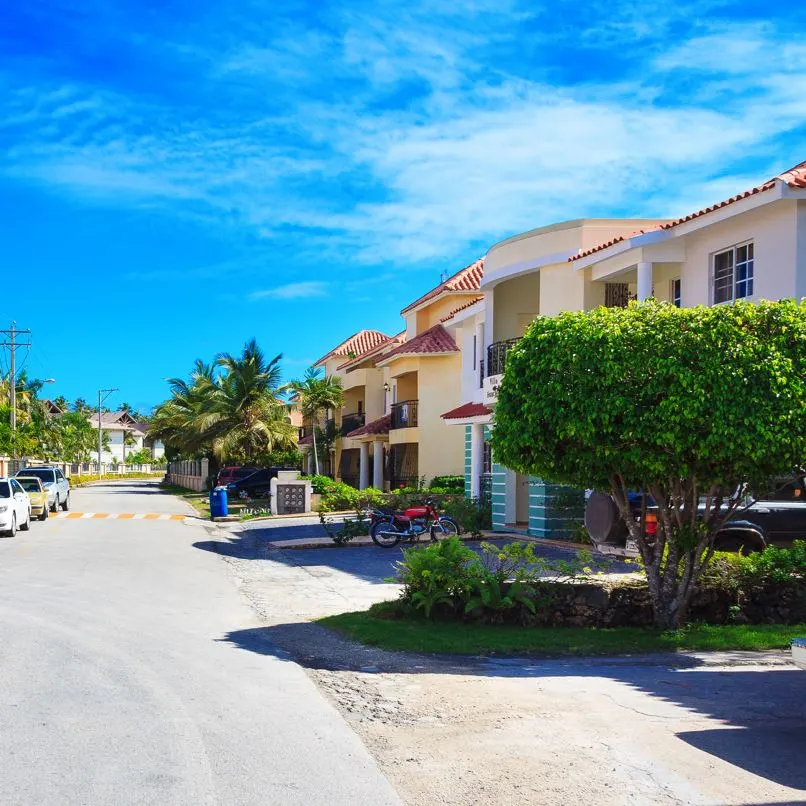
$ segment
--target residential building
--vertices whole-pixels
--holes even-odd
[[[131,454],[146,449],[150,452],[152,458],[158,459],[164,456],[165,450],[162,441],[150,439],[147,434],[147,424],[136,421],[126,410],[116,412],[102,412],[101,417],[101,430],[105,436],[103,440],[107,447],[102,452],[101,461],[105,463],[120,463]],[[96,413],[88,418],[94,429],[98,429],[98,414]],[[96,449],[92,454],[92,461],[98,461],[98,452]]]
[[[466,492],[473,497],[491,495],[494,530],[518,531],[544,537],[561,535],[565,516],[561,515],[557,503],[558,488],[496,464],[487,444],[491,433],[498,386],[503,375],[507,352],[538,314],[554,315],[563,310],[580,310],[603,303],[605,290],[591,287],[584,275],[576,276],[568,259],[605,240],[657,226],[658,220],[620,220],[580,219],[541,227],[492,246],[484,260],[484,274],[479,287],[481,294],[451,313],[444,324],[458,344],[462,344],[461,394],[456,407],[442,411],[442,418],[451,431],[463,436]]]
[[[507,354],[536,315],[556,315],[563,311],[626,305],[629,300],[653,297],[678,305],[723,304],[738,299],[774,299],[806,296],[806,162],[732,198],[673,220],[609,220],[583,219],[542,227],[496,244],[487,254],[481,289],[484,299],[453,315],[448,326],[457,341],[475,340],[476,350],[465,350],[462,377],[462,405],[443,413],[444,422],[464,430],[466,449],[466,490],[472,495],[483,494],[486,480],[490,480],[495,530],[517,530],[544,537],[564,535],[567,500],[559,507],[557,487],[497,465],[486,446]]]
[[[371,374],[367,385],[367,372],[351,373],[349,377],[344,367],[351,362],[362,358],[390,341],[390,337],[380,331],[364,329],[354,334],[340,343],[312,365],[322,369],[326,375],[341,378],[344,390],[344,405],[342,409],[325,412],[316,426],[330,446],[324,455],[320,447],[320,472],[330,474],[358,488],[360,481],[359,465],[360,445],[341,439],[348,433],[364,425],[367,421],[382,415],[383,411],[382,379],[379,385]],[[313,423],[307,422],[303,427],[299,444],[300,450],[306,453],[306,467],[310,473],[315,466],[313,452]]]
[[[445,429],[441,414],[461,403],[462,346],[446,328],[443,320],[453,312],[477,299],[484,270],[483,260],[478,260],[444,280],[403,309],[401,313],[406,323],[404,342],[387,350],[375,360],[375,366],[385,369],[389,393],[389,467],[390,485],[394,488],[417,484],[423,477],[428,483],[436,476],[462,474],[464,466],[465,437],[456,430]]]

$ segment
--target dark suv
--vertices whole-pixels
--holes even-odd
[[[227,491],[228,498],[268,498],[270,494],[270,488],[271,480],[277,477],[279,470],[294,470],[298,468],[276,467],[257,469],[249,475],[228,484]]]
[[[757,498],[750,498],[716,536],[715,546],[718,550],[750,552],[762,550],[770,545],[787,547],[795,540],[806,538],[806,489],[803,476],[793,479],[781,479],[771,486],[771,490],[759,493]],[[624,556],[638,556],[637,544],[629,538],[627,526],[610,496],[602,493],[593,493],[587,501],[585,512],[585,526],[597,550],[603,553]],[[635,517],[639,517],[641,496],[637,494],[629,496]],[[652,513],[652,501],[647,511]]]

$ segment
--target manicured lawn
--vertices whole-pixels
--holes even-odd
[[[792,638],[806,635],[806,625],[789,626],[781,625],[729,625],[719,626],[693,625],[679,631],[663,632],[639,628],[616,628],[610,629],[521,627],[465,624],[456,622],[431,622],[419,619],[394,619],[373,617],[370,610],[321,618],[319,623],[361,643],[386,649],[416,652],[482,655],[526,654],[547,656],[582,655],[611,655],[683,650],[744,650],[755,651],[788,648]]]

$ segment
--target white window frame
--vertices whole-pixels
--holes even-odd
[[[709,292],[712,305],[729,304],[739,299],[749,300],[755,298],[755,249],[753,240],[749,239],[712,253],[710,260],[710,269]],[[732,256],[730,298],[716,302],[716,261],[719,256],[730,252]],[[749,279],[737,280],[737,252],[743,248],[749,248],[752,252],[752,256],[745,262],[752,264],[752,274]],[[753,285],[752,293],[737,298],[737,287],[740,283],[747,284],[749,280]]]

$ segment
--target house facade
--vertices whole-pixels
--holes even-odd
[[[494,529],[527,533],[544,537],[564,536],[570,496],[560,496],[561,489],[496,464],[485,443],[494,425],[494,411],[507,353],[536,315],[557,316],[560,312],[626,305],[630,299],[642,300],[652,297],[680,306],[724,304],[739,299],[756,300],[806,296],[806,162],[736,196],[674,220],[607,220],[583,219],[542,227],[493,245],[485,259],[485,272],[480,287],[483,299],[453,317],[449,328],[468,345],[472,338],[478,349],[464,351],[461,406],[443,413],[445,424],[464,431],[466,488],[469,495],[483,494],[488,484],[492,501]]]
[[[147,425],[137,421],[127,411],[103,412],[101,416],[101,429],[104,435],[103,441],[106,446],[101,455],[101,463],[124,463],[124,458],[145,448],[149,451],[153,459],[159,459],[164,456],[165,450],[162,440],[151,440],[147,434]],[[98,413],[88,417],[93,429],[98,430]],[[94,462],[98,462],[98,453],[97,448],[91,455]]]

